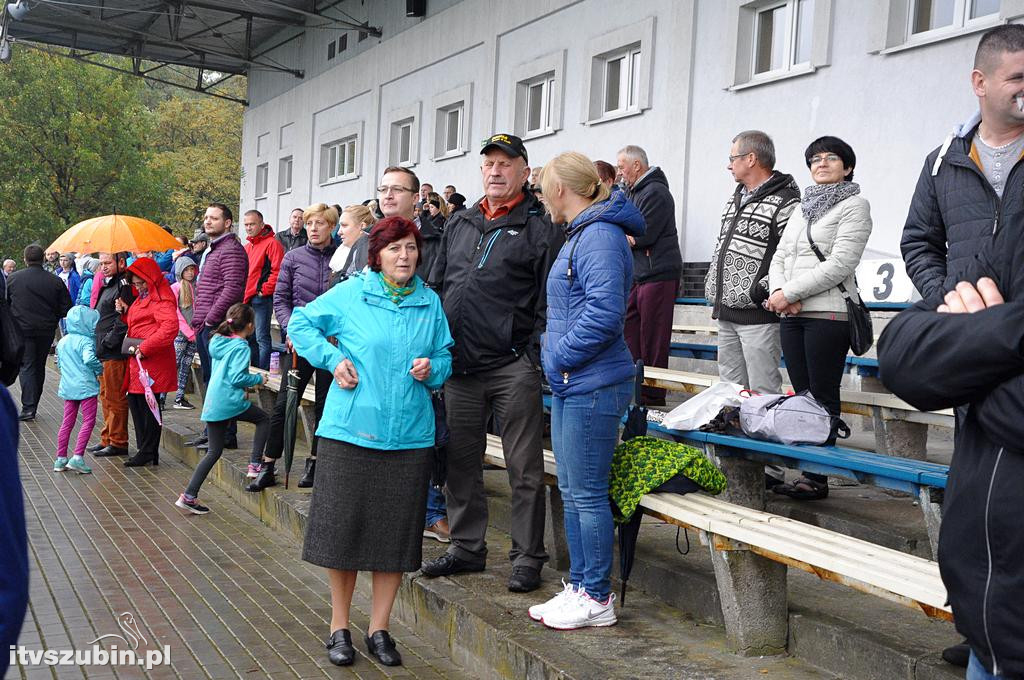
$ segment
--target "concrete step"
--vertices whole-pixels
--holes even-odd
[[[939,660],[939,650],[959,640],[950,625],[926,619],[923,615],[790,569],[790,657],[749,659],[727,653],[719,603],[708,552],[691,534],[689,555],[677,554],[675,528],[650,519],[642,531],[626,605],[621,608],[620,625],[610,629],[578,631],[568,635],[555,634],[527,620],[524,608],[554,594],[564,574],[546,568],[544,590],[531,596],[510,594],[504,586],[510,570],[502,557],[509,547],[507,528],[510,503],[504,470],[484,473],[490,500],[491,567],[483,573],[434,580],[408,575],[396,604],[396,615],[419,634],[450,653],[454,662],[485,678],[637,678],[638,662],[646,678],[839,677],[861,679],[951,680],[963,675]],[[872,527],[869,539],[914,553],[913,542],[921,539],[908,510],[894,512],[894,504],[911,506],[912,500],[878,497],[864,511],[857,492],[832,496],[825,505],[790,507],[782,499],[769,509],[833,528]],[[227,451],[208,479],[269,525],[302,539],[311,494],[293,488],[277,487],[257,495],[243,491],[247,452]],[[195,450],[181,446],[196,428],[196,420],[173,413],[165,423],[163,449],[192,465],[199,459]],[[442,553],[445,548],[429,540],[424,547],[425,558]],[[239,428],[243,447],[250,441],[249,425]],[[297,452],[296,470],[305,455]]]

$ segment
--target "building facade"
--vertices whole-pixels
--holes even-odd
[[[872,207],[874,231],[868,245],[870,257],[899,257],[899,237],[924,156],[978,108],[969,82],[974,51],[983,30],[1024,16],[1024,0],[513,0],[427,0],[425,17],[406,18],[406,0],[345,0],[329,10],[382,28],[382,38],[325,26],[316,20],[282,33],[266,57],[304,69],[304,79],[267,71],[252,71],[243,134],[241,209],[259,208],[276,227],[284,229],[290,209],[319,201],[345,205],[369,199],[385,166],[405,164],[438,190],[451,183],[472,201],[481,195],[478,149],[492,132],[513,131],[525,139],[533,166],[567,149],[614,163],[617,149],[636,143],[665,171],[675,196],[684,261],[708,261],[718,232],[721,210],[734,185],[726,166],[732,137],[743,129],[762,129],[775,139],[779,170],[793,174],[802,186],[811,183],[802,152],[811,140],[826,133],[844,138],[858,153],[857,179]]]

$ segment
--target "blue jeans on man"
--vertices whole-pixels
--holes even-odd
[[[966,674],[965,680],[999,680],[1005,676],[1000,675],[995,675],[988,672],[973,651],[971,651],[970,657]]]
[[[272,347],[271,334],[271,321],[273,310],[273,296],[264,296],[256,295],[250,302],[254,312],[254,332],[249,339],[249,343],[252,350],[252,356],[251,363],[255,366],[264,370],[269,370]]]
[[[447,511],[445,497],[442,491],[432,484],[428,484],[428,490],[426,506],[426,512],[424,528],[430,528],[439,521],[447,518]]]
[[[551,438],[557,466],[558,486],[562,497],[565,531],[570,559],[570,582],[577,588],[582,587],[590,597],[599,602],[605,602],[610,594],[614,527],[608,495],[612,456],[617,442],[619,425],[633,395],[633,381],[629,380],[584,394],[565,397],[553,396],[551,412]]]

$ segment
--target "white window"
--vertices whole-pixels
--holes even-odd
[[[1017,0],[884,0],[878,3],[877,15],[872,19],[877,28],[871,33],[871,52],[885,54],[949,39],[968,33],[984,31],[1022,15],[1022,4]]]
[[[261,198],[266,196],[268,189],[268,163],[264,163],[257,166],[256,171],[255,194],[255,198]]]
[[[468,84],[433,97],[433,106],[435,113],[433,152],[435,160],[464,155],[468,151],[469,104],[472,100],[472,85]]]
[[[566,50],[560,50],[514,68],[511,75],[516,83],[512,114],[514,134],[526,139],[554,133],[561,128],[562,90],[566,57]]]
[[[412,144],[413,128],[414,120],[408,119],[392,123],[391,134],[391,151],[389,161],[389,165],[396,166],[400,165],[404,166],[413,164]]]
[[[586,108],[582,122],[589,124],[640,113],[650,107],[651,55],[653,51],[654,35],[654,17],[622,28],[589,41],[584,83]]]
[[[460,103],[459,105],[453,106],[442,111],[443,120],[442,151],[447,154],[459,151],[461,148],[462,124],[464,104]]]
[[[286,193],[292,191],[292,180],[293,158],[289,156],[279,159],[278,176],[278,193]]]
[[[322,184],[354,177],[356,172],[357,136],[352,136],[347,138],[329,142],[321,146],[320,163],[320,183]]]
[[[787,0],[787,1],[764,6],[757,9],[754,23],[752,72],[755,77],[767,74],[778,74],[809,63],[811,55],[811,40],[813,33],[813,10],[814,0]]]
[[[908,14],[909,23],[908,36],[915,36],[929,32],[963,28],[980,19],[987,19],[999,14],[1000,0],[912,0],[911,10]]]
[[[526,121],[525,129],[528,134],[550,130],[551,124],[552,94],[555,82],[553,73],[543,75],[539,80],[527,84]]]

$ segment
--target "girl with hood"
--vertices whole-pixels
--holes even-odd
[[[56,352],[60,375],[58,394],[64,401],[63,419],[58,435],[56,458],[53,469],[56,473],[71,469],[81,474],[88,474],[93,471],[85,463],[83,456],[96,421],[99,386],[98,376],[103,373],[103,368],[95,353],[95,330],[100,314],[94,310],[80,305],[71,308],[66,317],[66,334],[57,345]],[[73,457],[69,461],[67,455],[71,435],[80,410],[82,414],[82,424],[77,438]]]
[[[80,282],[80,287],[78,297],[74,304],[83,305],[87,307],[91,306],[91,296],[94,283],[95,273],[99,270],[100,264],[99,260],[95,258],[89,257],[82,267],[82,272]]]
[[[170,286],[176,300],[179,331],[174,341],[177,371],[177,389],[173,408],[181,410],[193,410],[194,406],[185,399],[185,389],[190,371],[197,348],[195,331],[191,326],[195,295],[195,282],[198,266],[192,258],[182,255],[174,261],[174,273],[176,282]]]

